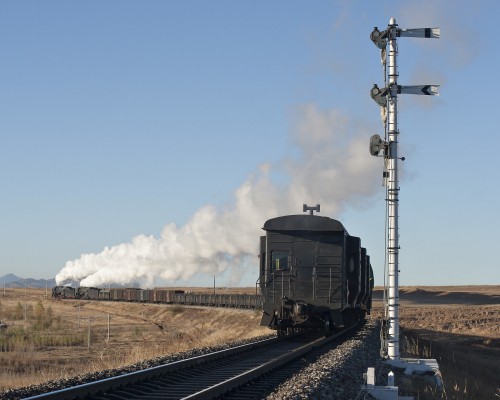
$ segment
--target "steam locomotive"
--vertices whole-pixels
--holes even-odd
[[[369,257],[361,244],[360,238],[351,236],[340,222],[331,218],[314,215],[293,215],[278,217],[266,221],[263,228],[267,233],[260,238],[260,276],[258,280],[263,298],[263,313],[261,325],[277,330],[278,336],[301,329],[317,329],[324,330],[325,335],[330,335],[333,331],[353,324],[370,313],[372,303],[373,275]]]

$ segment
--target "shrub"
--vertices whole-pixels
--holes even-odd
[[[19,302],[18,302],[12,316],[13,319],[17,319],[18,320],[23,319],[24,314],[24,310],[22,304]]]
[[[46,310],[41,301],[39,301],[36,306],[34,312],[35,318],[35,322],[33,326],[33,330],[45,330],[51,327],[53,321],[52,308],[49,306]]]

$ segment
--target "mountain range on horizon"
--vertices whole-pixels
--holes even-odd
[[[7,288],[47,288],[45,287],[51,288],[57,286],[56,283],[55,278],[49,279],[45,279],[23,278],[17,276],[14,274],[10,273],[0,277],[0,288],[6,287]],[[140,284],[137,282],[132,282],[128,285],[120,285],[112,284],[108,287],[140,287]],[[71,284],[72,287],[79,287],[79,283],[74,280]]]
[[[55,279],[45,279],[23,278],[19,277],[11,273],[9,273],[0,277],[0,286],[3,287],[4,285],[8,288],[22,288],[26,287],[31,288],[39,288],[52,287],[56,286]]]

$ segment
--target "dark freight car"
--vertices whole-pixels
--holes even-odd
[[[75,298],[76,292],[74,288],[66,286],[57,286],[52,289],[52,297],[55,298]]]
[[[154,302],[154,291],[151,289],[141,289],[139,293],[139,301],[143,302],[147,302],[151,303]]]
[[[123,289],[119,288],[111,288],[110,291],[110,299],[114,301],[122,301],[124,300],[123,293]]]
[[[76,292],[76,297],[77,299],[90,300],[98,300],[99,298],[99,293],[100,289],[92,287],[79,287]]]
[[[327,335],[334,329],[349,325],[369,313],[371,305],[371,290],[373,283],[369,258],[359,238],[351,236],[339,221],[314,215],[292,215],[270,219],[263,225],[267,235],[261,238],[259,283],[264,299],[264,312],[261,324],[278,330],[278,334],[294,328],[322,328]]]
[[[140,297],[141,289],[137,288],[125,288],[127,289],[123,289],[123,300],[127,301],[136,302],[141,301]]]
[[[153,298],[153,302],[160,303],[166,303],[168,304],[178,302],[180,302],[176,300],[176,294],[182,295],[184,292],[183,290],[179,290],[159,289],[155,289],[154,291]]]

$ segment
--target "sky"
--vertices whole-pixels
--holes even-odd
[[[405,157],[400,174],[400,285],[500,284],[500,263],[496,252],[500,220],[498,206],[500,169],[498,115],[500,45],[495,31],[500,13],[500,3],[494,0],[406,1],[196,1],[112,0],[104,1],[0,1],[0,275],[12,273],[22,277],[73,279],[89,285],[125,283],[211,286],[216,275],[217,285],[253,286],[258,276],[258,241],[266,218],[302,212],[302,203],[321,204],[321,215],[339,219],[352,235],[359,236],[371,257],[377,286],[384,283],[385,192],[382,183],[383,159],[369,156],[369,136],[383,133],[379,108],[368,95],[374,83],[384,86],[380,52],[368,38],[375,25],[383,31],[393,16],[401,28],[441,27],[441,39],[399,38],[399,85],[438,84],[440,96],[399,96],[400,155]]]

